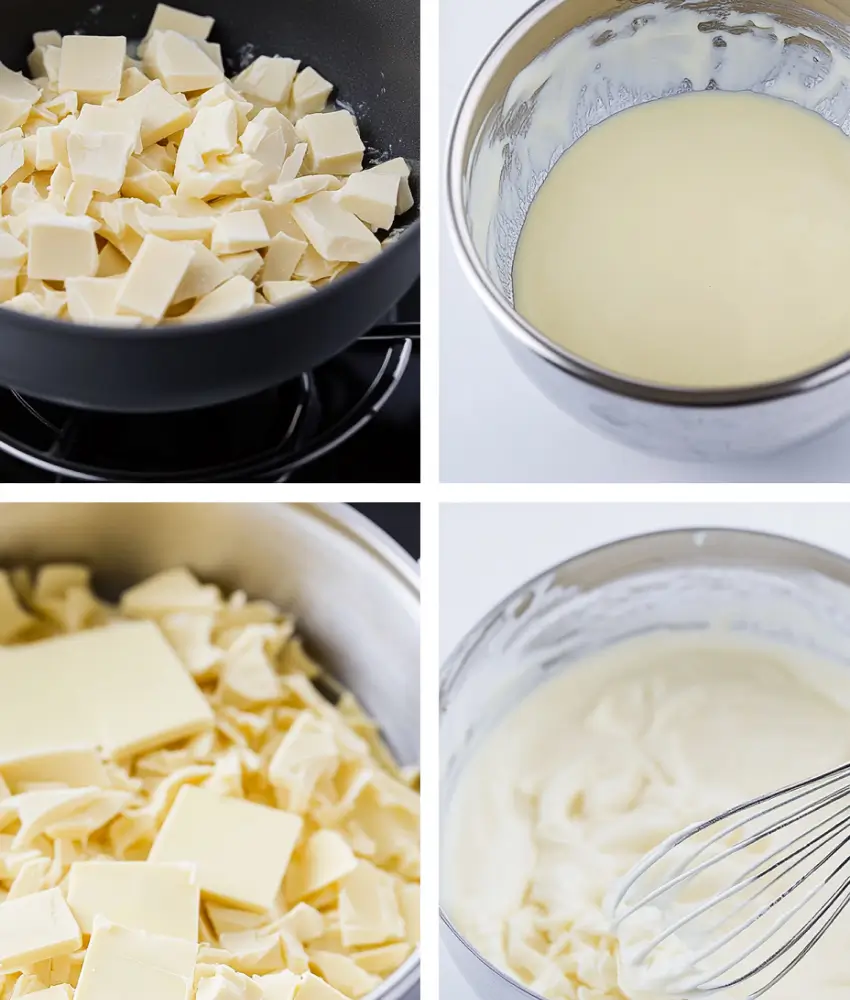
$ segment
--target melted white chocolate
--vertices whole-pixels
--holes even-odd
[[[562,156],[536,195],[520,237],[513,271],[516,309],[552,340],[601,368],[641,380],[683,387],[730,387],[774,381],[822,366],[850,351],[850,296],[846,293],[850,265],[850,138],[818,115],[786,101],[755,94],[712,91],[654,101],[619,113],[592,129]]]

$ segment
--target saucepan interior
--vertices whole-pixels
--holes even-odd
[[[762,639],[821,656],[850,668],[850,562],[838,555],[789,539],[756,533],[717,529],[693,529],[635,537],[581,555],[524,584],[481,621],[458,646],[443,669],[441,680],[441,812],[444,837],[458,779],[481,740],[535,688],[580,659],[633,637],[663,630],[697,632],[718,629],[748,638]],[[463,974],[481,998],[504,1000],[539,996],[490,964],[452,924],[451,911],[443,909],[444,940]],[[445,870],[441,895],[445,901],[452,897]]]
[[[744,0],[735,4],[673,0],[612,4],[607,0],[545,0],[534,7],[497,42],[471,82],[457,117],[450,156],[450,192],[453,226],[464,262],[493,316],[529,347],[574,373],[590,372],[594,368],[534,330],[514,309],[513,268],[519,236],[534,197],[559,158],[591,128],[619,112],[642,103],[682,93],[715,89],[767,93],[802,105],[850,133],[850,103],[845,97],[850,81],[850,36],[838,9],[816,0],[809,7],[781,0]]]

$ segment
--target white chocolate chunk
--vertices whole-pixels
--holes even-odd
[[[275,809],[242,800],[220,796],[207,790],[185,785],[180,791],[151,849],[149,860],[156,862],[180,862],[196,864],[201,891],[216,899],[258,911],[270,909],[288,867],[291,855],[302,829],[302,818]]]
[[[26,157],[23,140],[3,143],[0,147],[0,186],[14,184],[16,175],[20,173],[25,167]]]
[[[156,321],[161,320],[171,303],[175,294],[191,264],[194,255],[192,247],[184,243],[174,242],[149,234],[144,239],[141,249],[133,262],[121,288],[117,304],[119,313],[127,313]]]
[[[234,212],[223,216],[216,221],[212,236],[212,251],[217,254],[232,254],[267,247],[271,239],[260,211],[252,210],[243,212]]]
[[[36,134],[37,143],[36,152],[36,168],[40,171],[53,171],[60,163],[69,166],[67,145],[70,131],[63,125],[40,128]]]
[[[371,231],[351,213],[346,211],[335,202],[333,193],[322,192],[305,201],[294,203],[292,207],[293,217],[318,253],[327,260],[333,261],[365,263],[375,257],[380,251],[380,243]]]
[[[156,80],[150,83],[143,89],[122,103],[123,108],[133,111],[139,117],[141,124],[141,137],[144,147],[151,146],[187,127],[192,122],[192,110],[183,104],[165,89],[160,81]]]
[[[66,282],[68,312],[74,321],[94,325],[112,325],[124,327],[135,327],[141,325],[141,317],[131,316],[121,316],[117,314],[117,299],[123,283],[123,275],[127,269],[125,265],[123,272],[113,276],[70,278]]]
[[[295,145],[297,137],[290,122],[275,107],[262,110],[248,125],[241,136],[240,143],[243,151],[257,161],[257,167],[251,171],[245,183],[245,190],[250,195],[261,196],[279,178],[290,147]]]
[[[125,274],[129,268],[130,263],[113,244],[107,243],[100,252],[97,276],[102,278],[119,276]]]
[[[125,37],[113,37],[86,35],[67,35],[62,40],[61,59],[59,73],[59,91],[75,91],[88,99],[96,99],[111,95],[117,95],[120,91],[127,45]]]
[[[35,104],[41,96],[41,92],[39,88],[25,78],[21,73],[10,70],[4,64],[0,63],[0,95],[10,98],[29,101],[30,105]]]
[[[208,89],[223,81],[223,71],[196,45],[183,35],[171,30],[154,32],[146,45],[143,63],[144,70],[148,75],[161,81],[167,91],[173,94]]]
[[[309,114],[322,112],[328,102],[333,91],[333,85],[311,67],[306,67],[295,79],[292,90],[292,106],[297,120]]]
[[[167,240],[183,240],[200,241],[209,243],[216,221],[213,217],[197,216],[180,216],[164,214],[154,215],[142,213],[139,217],[142,226],[145,232],[153,234]]]
[[[329,985],[338,990],[346,997],[357,998],[363,997],[375,990],[380,984],[380,979],[364,970],[349,956],[333,952],[319,951],[311,951],[310,956],[311,964]]]
[[[118,102],[105,105],[88,104],[83,106],[71,129],[71,133],[78,134],[86,133],[95,136],[105,133],[116,133],[125,135],[134,153],[141,153],[143,148],[141,140],[141,117],[139,109]]]
[[[219,261],[227,268],[230,277],[242,276],[252,281],[263,267],[263,258],[257,250],[240,253],[220,256]]]
[[[28,252],[27,247],[8,233],[0,233],[0,269],[7,271],[13,270],[17,273],[22,268]]]
[[[343,208],[352,213],[373,230],[390,230],[394,223],[398,201],[401,176],[388,173],[375,173],[372,169],[350,176],[336,195],[337,203]]]
[[[131,157],[128,163],[121,192],[125,197],[138,199],[151,204],[160,205],[162,200],[173,196],[173,189],[165,173],[152,170],[148,167],[137,157]]]
[[[339,188],[337,178],[332,175],[323,174],[305,176],[271,185],[269,190],[273,200],[276,204],[290,204],[329,189]]]
[[[175,180],[181,181],[193,170],[200,171],[205,168],[205,158],[209,156],[230,154],[236,148],[238,123],[237,108],[233,101],[225,101],[211,107],[199,108],[192,123],[185,131],[178,153],[174,171]]]
[[[122,82],[119,94],[119,99],[123,101],[139,92],[143,90],[149,85],[150,81],[147,76],[136,67],[132,66],[124,70],[122,77]]]
[[[24,896],[14,901],[0,904],[0,974],[17,971],[34,963],[71,953],[82,945],[82,937],[79,928],[59,888]]]
[[[239,91],[258,101],[273,105],[282,105],[289,100],[300,62],[289,58],[261,56],[233,79],[233,86]]]
[[[75,1000],[103,1000],[120,997],[124,1000],[186,1000],[192,987],[197,949],[195,944],[180,939],[125,928],[103,921],[97,921],[86,953],[75,994]]]
[[[365,148],[353,117],[345,110],[333,112],[307,115],[296,124],[297,135],[309,145],[309,164],[311,172],[348,175],[361,170]]]
[[[231,270],[200,241],[194,244],[192,261],[173,299],[174,305],[192,299],[200,299],[212,292],[232,276]]]
[[[237,275],[197,302],[195,306],[181,318],[180,322],[208,322],[226,318],[244,312],[250,311],[255,302],[256,288],[251,280],[241,275]]]
[[[370,168],[372,173],[385,173],[396,174],[402,178],[399,189],[399,198],[396,210],[396,215],[402,215],[409,211],[415,204],[409,183],[410,167],[403,158],[395,158]]]
[[[118,194],[123,184],[129,159],[134,147],[132,138],[123,133],[113,132],[87,133],[74,131],[68,138],[67,148],[71,174],[75,182],[81,182],[90,188],[90,192],[97,191],[106,194]]]
[[[346,947],[379,945],[405,939],[405,925],[400,912],[396,894],[394,877],[366,861],[360,861],[356,869],[342,879],[339,906],[340,924],[343,943]]]
[[[295,995],[298,1000],[348,1000],[343,994],[318,977],[309,972],[302,977],[300,986]]]
[[[281,281],[265,282],[262,287],[263,295],[271,305],[281,305],[298,299],[317,291],[309,281]]]
[[[131,929],[197,942],[200,895],[193,869],[189,866],[135,862],[90,861],[76,863],[71,866],[67,889],[68,903],[83,932],[91,935],[97,915]]]
[[[262,280],[264,284],[270,282],[288,282],[291,278],[299,261],[307,248],[308,243],[293,238],[284,233],[278,233],[271,241],[265,257]]]
[[[46,311],[38,297],[31,293],[22,293],[10,299],[4,303],[5,307],[24,313],[40,316],[46,315]]]
[[[0,95],[0,129],[5,131],[22,126],[29,118],[32,106],[27,100],[16,99]]]
[[[98,252],[94,233],[96,221],[83,217],[40,216],[32,221],[29,230],[29,257],[27,273],[32,278],[59,281],[74,277],[94,277],[98,266]]]
[[[307,143],[297,143],[287,158],[283,165],[278,181],[280,183],[297,178],[304,164],[308,151],[308,147]]]
[[[153,17],[145,37],[147,39],[156,31],[174,31],[193,39],[207,40],[214,27],[215,22],[214,18],[197,15],[171,6],[163,3],[158,3]]]

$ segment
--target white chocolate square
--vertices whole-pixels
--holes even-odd
[[[98,252],[95,237],[96,222],[86,217],[71,217],[39,215],[29,225],[29,256],[27,272],[29,277],[55,281],[59,281],[74,277],[94,277],[98,267]]]
[[[180,319],[180,322],[211,322],[249,311],[255,306],[256,287],[252,281],[239,273],[198,301],[196,305]],[[220,898],[231,899],[226,894]]]
[[[63,38],[59,74],[59,91],[75,91],[87,98],[93,99],[102,98],[108,95],[116,95],[120,92],[127,45],[125,37],[119,36],[68,35]]]
[[[272,241],[260,211],[255,210],[240,212],[232,212],[217,219],[212,235],[212,251],[217,254],[233,254],[267,247]]]
[[[142,90],[122,102],[122,106],[139,116],[141,125],[141,138],[144,147],[149,147],[187,127],[192,122],[192,112],[190,108],[179,101],[164,88],[161,82],[157,80],[150,83]]]
[[[309,281],[288,280],[286,281],[279,281],[265,282],[262,287],[263,294],[268,302],[273,305],[281,305],[298,299],[317,291]]]
[[[155,31],[146,45],[143,63],[144,70],[150,76],[160,80],[169,93],[182,93],[208,89],[223,81],[223,72],[192,40],[174,31]]]
[[[233,79],[233,86],[242,93],[259,102],[279,106],[285,104],[289,99],[300,63],[298,60],[276,56],[261,56]]]
[[[293,217],[318,253],[328,261],[365,263],[380,253],[381,245],[373,233],[355,216],[338,205],[332,192],[322,192],[305,201],[295,202],[292,206]]]
[[[175,294],[193,259],[193,247],[187,243],[173,242],[150,234],[145,237],[141,247],[127,274],[117,300],[118,312],[140,316],[145,319],[156,321],[161,320],[171,304]]]
[[[352,213],[373,230],[390,230],[395,221],[401,176],[387,172],[377,174],[371,169],[350,176],[335,196],[339,205]]]
[[[307,67],[298,74],[293,84],[291,101],[296,120],[308,114],[319,113],[323,111],[329,100],[334,88],[332,84],[311,67]]]
[[[149,38],[156,30],[172,30],[191,38],[203,40],[207,40],[213,29],[215,22],[214,18],[197,15],[190,12],[178,9],[163,3],[158,3],[153,17],[145,37]]]
[[[347,175],[361,170],[365,148],[353,117],[345,110],[333,112],[306,115],[296,124],[296,132],[309,146],[309,164],[311,172]]]
[[[243,800],[219,795],[207,789],[185,786],[180,791],[151,849],[149,861],[195,863],[202,892],[213,898],[261,912],[270,909],[274,902],[302,828],[302,819],[286,812]],[[234,278],[211,295],[221,297],[231,282],[251,283],[244,279]],[[252,286],[250,299],[253,305],[254,290]]]

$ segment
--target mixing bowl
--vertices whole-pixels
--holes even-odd
[[[776,536],[721,529],[693,529],[635,537],[578,556],[525,583],[482,620],[457,647],[442,670],[440,704],[442,827],[445,832],[459,775],[482,738],[525,697],[554,672],[569,668],[570,663],[618,642],[661,629],[699,631],[717,627],[815,653],[850,668],[850,560],[800,542]],[[442,909],[443,939],[462,974],[481,1000],[511,1000],[538,996],[487,961],[453,925],[450,911]],[[450,896],[444,881],[442,897]]]
[[[161,570],[186,565],[203,580],[216,583],[226,590],[243,589],[252,597],[268,599],[297,615],[299,630],[320,662],[361,701],[368,712],[380,723],[386,740],[403,764],[419,762],[419,590],[417,566],[395,543],[359,514],[344,505],[192,504],[5,504],[0,505],[0,566],[38,565],[54,561],[80,561],[93,567],[98,592],[114,599],[123,588]],[[374,1000],[415,1000],[419,995],[419,957],[417,952],[373,994]]]
[[[519,235],[533,198],[559,157],[592,126],[631,106],[674,94],[712,89],[766,93],[806,106],[850,133],[850,7],[825,0],[744,0],[735,4],[697,0],[638,3],[603,0],[541,0],[498,40],[474,75],[462,99],[451,136],[449,154],[450,225],[461,264],[507,348],[522,370],[555,404],[581,422],[637,449],[681,460],[729,459],[781,450],[822,433],[850,418],[850,357],[780,382],[733,389],[682,389],[631,379],[603,370],[552,342],[523,319],[513,307],[513,263]],[[717,211],[727,210],[717,193]]]

